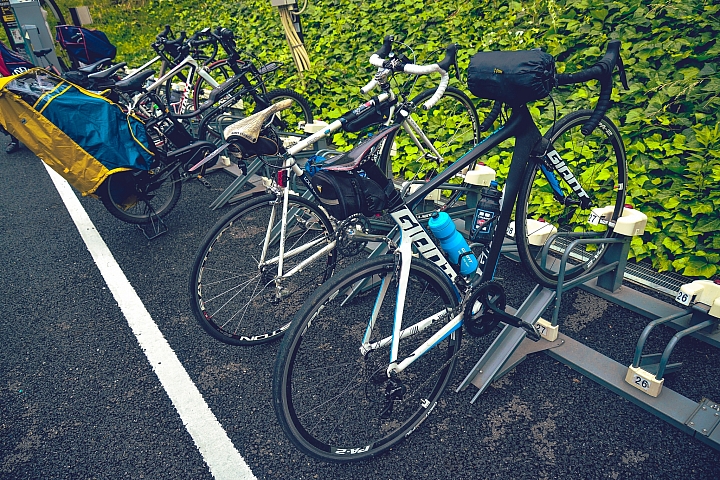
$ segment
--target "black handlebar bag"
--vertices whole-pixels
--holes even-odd
[[[519,105],[547,97],[556,85],[555,78],[555,64],[553,56],[539,50],[527,50],[525,51],[502,51],[480,52],[471,57],[468,69],[468,86],[471,93],[480,98],[500,101],[509,105]]]

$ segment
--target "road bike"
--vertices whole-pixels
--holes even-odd
[[[296,160],[309,146],[339,130],[354,131],[379,124],[383,127],[350,151],[326,162],[336,165],[357,158],[371,159],[381,171],[390,174],[394,150],[413,157],[405,163],[433,163],[439,168],[445,168],[474,145],[480,134],[480,124],[472,101],[461,91],[448,85],[450,67],[454,62],[454,48],[440,63],[429,65],[414,65],[391,55],[393,43],[391,39],[385,41],[381,54],[391,60],[372,63],[379,68],[375,78],[362,89],[367,93],[377,86],[381,93],[340,117],[322,130],[292,146],[280,160],[284,161],[275,178],[265,178],[267,193],[240,204],[224,216],[208,231],[195,255],[189,283],[190,307],[204,330],[216,339],[234,345],[250,345],[270,341],[282,335],[297,307],[316,287],[332,275],[339,253],[348,256],[359,253],[364,246],[357,242],[349,242],[347,233],[353,229],[373,230],[382,219],[367,219],[361,215],[339,220],[330,216],[317,200],[318,191],[312,184],[308,171],[300,168]],[[424,75],[440,72],[441,80],[439,89],[426,90],[412,100],[397,95],[391,80],[396,72]],[[442,184],[443,189],[462,191],[463,185]],[[413,141],[406,154],[402,152],[402,139]],[[298,188],[292,189],[292,182],[285,180],[294,176]],[[240,145],[237,151],[241,153],[246,146]],[[389,227],[386,221],[378,227]]]
[[[309,295],[294,317],[280,345],[273,376],[273,403],[281,427],[293,444],[305,454],[324,461],[345,462],[366,459],[389,449],[413,433],[435,408],[451,378],[460,349],[463,329],[476,338],[491,333],[500,322],[523,329],[529,338],[540,339],[532,324],[505,312],[507,294],[494,276],[507,229],[514,219],[517,248],[533,276],[542,284],[557,285],[559,272],[552,268],[553,249],[543,247],[538,255],[531,243],[532,229],[540,223],[554,226],[547,245],[565,241],[564,251],[577,250],[564,274],[566,279],[575,278],[596,266],[606,249],[597,245],[592,249],[576,245],[580,239],[613,237],[613,227],[623,209],[627,182],[626,160],[622,140],[613,122],[605,116],[612,89],[612,73],[617,65],[623,85],[627,88],[618,40],[609,43],[606,55],[594,67],[572,74],[553,75],[557,86],[600,80],[601,94],[595,110],[576,111],[561,118],[542,136],[525,102],[510,104],[511,115],[501,127],[413,194],[389,206],[390,215],[402,233],[398,244],[392,244],[390,254],[360,261],[336,274]],[[464,274],[424,227],[413,209],[431,190],[511,137],[515,139],[512,158],[504,186],[500,212],[489,221],[496,231],[490,242],[469,246],[475,250],[455,253],[458,264],[473,255],[479,267]],[[357,236],[364,241],[374,236],[363,233]]]

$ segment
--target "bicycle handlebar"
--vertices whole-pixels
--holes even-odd
[[[623,63],[619,53],[621,44],[620,40],[613,40],[608,43],[608,47],[606,53],[601,60],[591,67],[582,70],[578,72],[567,74],[557,74],[555,78],[558,85],[566,85],[582,83],[595,79],[600,80],[601,90],[597,104],[591,117],[581,130],[584,135],[589,135],[598,125],[602,117],[606,112],[610,105],[610,99],[612,91],[612,73],[617,65],[620,75],[621,82],[625,90],[629,89]]]
[[[450,44],[446,49],[445,57],[439,63],[424,65],[419,65],[405,62],[404,59],[397,56],[392,53],[392,44],[394,40],[394,36],[386,36],[380,49],[370,57],[370,63],[379,68],[378,73],[368,84],[362,87],[361,91],[366,94],[378,84],[377,78],[386,74],[391,71],[407,73],[417,75],[426,75],[437,72],[441,74],[441,79],[434,95],[422,105],[427,111],[437,103],[444,93],[449,83],[449,69],[455,62],[458,47],[457,44]]]

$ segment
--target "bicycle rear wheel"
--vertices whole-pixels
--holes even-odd
[[[592,113],[589,109],[572,113],[560,119],[551,131],[545,135],[559,156],[551,155],[557,163],[560,158],[565,166],[558,172],[547,158],[532,160],[526,170],[516,206],[515,235],[519,256],[523,265],[541,285],[552,288],[557,286],[561,257],[570,243],[580,235],[592,234],[598,237],[612,237],[615,222],[622,212],[626,196],[627,170],[625,151],[619,131],[609,118],[603,117],[598,128],[588,136],[583,135],[580,130]],[[571,250],[564,280],[570,280],[593,268],[609,248],[607,244],[594,245],[578,245]],[[594,224],[588,222],[592,211],[606,206],[610,207],[612,213],[608,221]],[[541,254],[545,236],[554,229],[558,230],[544,261]],[[581,206],[578,184],[589,197],[589,205]],[[573,187],[572,177],[578,181]]]
[[[284,332],[297,308],[316,287],[332,274],[336,259],[334,246],[297,272],[286,278],[279,278],[277,260],[280,244],[279,233],[282,214],[282,198],[272,194],[253,199],[235,208],[219,220],[206,235],[195,256],[189,286],[191,309],[204,330],[217,340],[233,345],[253,345],[273,340]],[[331,246],[333,227],[324,213],[311,202],[295,195],[290,195],[283,270],[285,274],[323,248]],[[265,261],[261,263],[263,247],[269,230],[267,226],[271,226]]]
[[[108,176],[98,189],[97,193],[106,209],[115,217],[125,222],[135,224],[145,224],[150,222],[153,216],[164,217],[172,210],[179,200],[181,193],[181,181],[178,169],[173,169],[163,181],[157,181],[148,172],[130,171],[119,172]]]
[[[397,291],[397,266],[395,255],[363,260],[339,272],[307,299],[296,315],[279,349],[273,376],[273,402],[278,419],[284,431],[296,447],[309,456],[325,461],[342,462],[356,461],[377,455],[401,441],[432,413],[452,374],[461,340],[461,328],[456,329],[404,370],[389,379],[387,373],[390,350],[389,338],[392,333]],[[453,286],[436,266],[421,258],[413,258],[407,288],[403,324],[398,359],[407,357],[450,319],[458,301]],[[353,286],[364,285],[361,290],[348,300],[347,291]],[[383,283],[389,287],[384,298],[378,302]],[[375,312],[377,317],[371,330],[367,325]],[[360,352],[365,335],[367,353]]]

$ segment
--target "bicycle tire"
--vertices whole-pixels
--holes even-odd
[[[145,224],[151,222],[153,216],[162,218],[172,210],[179,200],[181,193],[181,181],[179,171],[175,168],[164,181],[159,183],[152,190],[148,189],[149,172],[130,171],[118,172],[108,176],[98,189],[97,193],[106,209],[114,216],[124,222],[134,224]]]
[[[384,392],[388,384],[389,345],[382,346],[362,356],[360,348],[372,307],[376,302],[379,276],[392,283],[377,317],[370,341],[386,338],[392,330],[397,266],[394,254],[371,258],[341,270],[308,298],[295,316],[279,348],[273,374],[273,404],[282,429],[295,446],[310,457],[331,462],[351,462],[369,458],[389,449],[404,439],[429,416],[450,380],[461,341],[461,327],[454,331],[394,378],[408,389],[402,399],[393,401],[393,410],[382,419],[381,411],[386,405]],[[445,275],[433,264],[422,258],[412,258],[403,327],[414,332],[400,341],[398,358],[402,359],[442,326],[458,303],[455,289]],[[414,320],[439,312],[442,316],[425,328],[413,329]],[[369,281],[361,292],[349,299],[342,293],[365,280]]]
[[[270,193],[250,200],[236,207],[215,223],[205,236],[195,255],[189,285],[189,297],[193,313],[204,330],[214,338],[227,344],[241,346],[259,344],[278,338],[287,328],[292,316],[305,297],[332,274],[336,259],[335,247],[328,252],[325,263],[320,257],[287,280],[277,280],[277,264],[259,266],[264,241],[271,219],[276,226],[282,211],[282,197]],[[332,242],[333,226],[326,216],[314,203],[292,194],[289,199],[289,212],[291,216],[286,235],[286,253],[293,248],[315,242],[314,246],[305,252],[284,259],[285,273],[311,255]],[[277,257],[279,242],[270,242],[270,252],[265,259]],[[277,296],[276,281],[280,282],[280,297]]]
[[[560,258],[572,239],[569,232],[592,231],[603,237],[609,238],[615,235],[611,226],[601,224],[589,226],[586,221],[592,210],[612,205],[610,225],[614,225],[624,206],[627,182],[627,166],[625,152],[621,136],[617,128],[609,118],[603,117],[597,129],[586,137],[579,130],[593,113],[589,110],[581,110],[565,116],[545,135],[591,200],[589,208],[582,208],[572,187],[561,175],[552,175],[560,184],[567,198],[562,201],[554,195],[546,175],[542,174],[542,169],[552,169],[551,165],[545,165],[542,159],[534,159],[528,164],[519,193],[516,210],[516,219],[530,219],[515,222],[517,248],[521,262],[536,281],[546,287],[553,288],[557,287]],[[565,274],[565,280],[570,280],[590,270],[599,262],[608,249],[608,244],[578,246],[572,250]],[[540,246],[531,245],[530,236],[537,233],[539,228],[548,228],[546,224],[552,224],[557,230],[557,236],[550,247],[546,262],[542,262]]]
[[[438,159],[432,152],[421,153],[404,128],[399,129],[392,142],[386,142],[381,156],[382,162],[379,166],[388,174],[395,175],[405,169],[409,171],[427,173],[433,170],[440,171],[469,151],[480,141],[480,124],[477,111],[472,101],[463,91],[449,86],[442,97],[429,111],[422,105],[435,94],[435,89],[426,89],[411,100],[417,106],[411,115],[441,156],[442,160]],[[420,179],[426,179],[422,175]]]
[[[303,135],[305,125],[313,122],[314,118],[312,108],[305,97],[292,89],[280,88],[267,92],[264,96],[268,106],[279,102],[283,100],[292,100],[293,104],[289,108],[275,114],[268,123],[271,123],[282,136],[283,132],[294,135]],[[253,113],[261,110],[266,107],[256,104]]]

